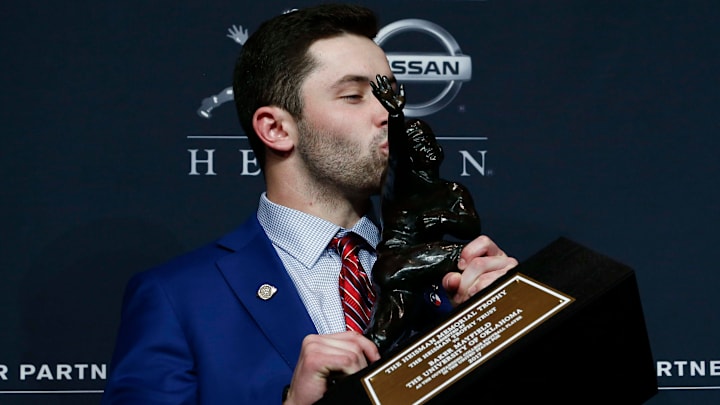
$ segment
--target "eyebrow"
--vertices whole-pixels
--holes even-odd
[[[372,81],[369,77],[361,75],[346,75],[341,78],[332,85],[333,88],[341,87],[343,85],[350,83],[354,83],[367,84]],[[396,80],[394,76],[388,77],[388,79],[391,85],[396,84]]]

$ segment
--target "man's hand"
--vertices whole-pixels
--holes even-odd
[[[458,264],[459,272],[452,272],[445,275],[443,279],[443,285],[454,306],[464,302],[507,272],[519,263],[516,259],[508,256],[488,237],[483,235],[468,243],[461,252]]]
[[[380,358],[379,351],[373,342],[356,332],[349,331],[340,333],[323,335],[309,335],[303,340],[299,359],[293,375],[285,405],[298,405],[311,404],[321,399],[327,389],[328,380],[331,376],[348,375],[359,371]]]

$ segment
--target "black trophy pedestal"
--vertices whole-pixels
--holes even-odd
[[[578,404],[641,404],[657,394],[657,381],[635,275],[630,268],[564,238],[560,238],[542,250],[455,310],[454,314],[487,299],[491,290],[511,278],[523,275],[573,299],[571,303],[509,340],[491,354],[467,356],[464,373],[418,400],[414,393],[419,387],[402,379],[390,384],[395,395],[391,401],[370,393],[375,391],[368,388],[368,374],[393,374],[386,367],[390,359],[384,358],[364,370],[344,379],[330,389],[318,404],[351,404],[458,403],[529,403]],[[424,365],[416,368],[419,381],[436,369]],[[444,335],[436,329],[410,343]],[[440,357],[434,357],[435,364],[440,364]],[[474,336],[485,336],[480,330]],[[433,359],[434,353],[429,353],[427,359]],[[455,366],[454,373],[463,368]],[[481,363],[474,360],[483,356]],[[479,364],[469,366],[474,361]]]

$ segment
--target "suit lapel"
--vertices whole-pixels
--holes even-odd
[[[317,332],[297,292],[293,283],[272,245],[254,216],[237,231],[222,239],[219,243],[226,248],[233,249],[235,253],[225,256],[217,262],[219,269],[238,298],[259,326],[267,338],[283,357],[289,366],[294,369],[298,358],[302,340],[307,335]],[[258,296],[259,287],[266,284],[278,289],[271,298],[264,300]]]

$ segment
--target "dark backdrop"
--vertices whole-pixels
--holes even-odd
[[[232,67],[241,45],[226,36],[233,25],[255,30],[259,22],[288,8],[311,4],[305,1],[188,1],[60,2],[35,0],[0,4],[2,129],[2,216],[0,256],[0,404],[90,404],[99,402],[117,329],[122,290],[130,275],[228,232],[254,211],[262,185],[230,103],[219,104],[206,119],[196,112],[205,98],[222,93],[231,83]],[[652,404],[714,404],[720,401],[720,340],[717,251],[718,208],[720,76],[720,3],[713,1],[528,1],[510,0],[391,2],[364,1],[380,13],[382,26],[411,18],[429,21],[445,29],[472,62],[471,75],[440,110],[426,116],[446,149],[445,176],[465,183],[472,191],[487,234],[521,261],[562,235],[631,266],[637,273],[661,390]],[[446,55],[453,53],[427,32],[406,30],[382,44],[388,53]],[[409,101],[432,99],[448,86],[444,78],[419,83],[406,76]]]

